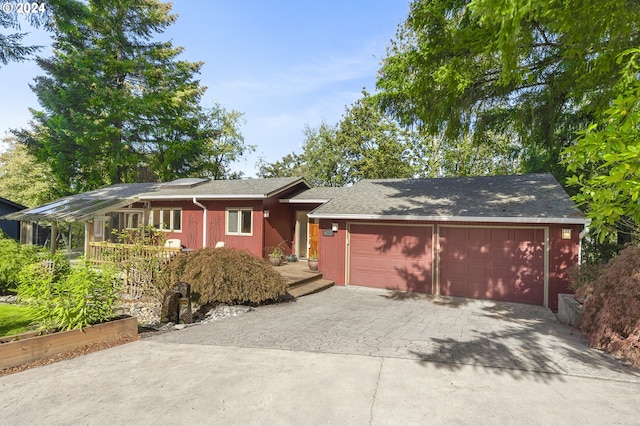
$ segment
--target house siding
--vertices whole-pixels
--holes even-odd
[[[20,222],[11,220],[0,220],[0,229],[8,235],[9,237],[19,241],[20,239]],[[0,198],[0,216],[12,213],[18,211],[23,210],[25,207],[15,204],[9,201]]]
[[[554,224],[549,226],[549,240],[550,244],[549,253],[549,302],[548,307],[555,312],[558,308],[558,293],[574,293],[567,276],[567,270],[578,263],[580,246],[579,237],[581,230],[581,226],[577,225],[560,225]],[[572,229],[570,240],[562,239],[562,229]]]

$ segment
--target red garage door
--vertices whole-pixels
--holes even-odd
[[[522,228],[468,228],[443,226],[439,228],[440,244],[439,273],[440,295],[447,295],[544,305],[544,229]]]
[[[399,226],[351,224],[349,238],[349,284],[407,291],[431,293],[432,289],[432,243],[432,226]]]

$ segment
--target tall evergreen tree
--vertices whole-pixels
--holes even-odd
[[[53,17],[55,37],[53,58],[37,60],[46,75],[37,78],[32,88],[38,97],[42,110],[32,110],[32,129],[15,132],[40,161],[49,162],[61,191],[78,192],[110,184],[140,180],[169,179],[192,174],[200,159],[199,101],[205,89],[193,78],[203,64],[179,60],[178,55],[184,50],[169,43],[155,41],[153,36],[164,31],[177,17],[170,14],[170,5],[154,0],[91,0],[87,2],[76,2],[74,14],[61,13]]]

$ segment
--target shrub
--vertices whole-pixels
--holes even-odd
[[[579,288],[576,294],[579,298],[584,298],[584,310],[579,324],[579,328],[587,338],[590,345],[630,360],[633,364],[640,367],[640,247],[627,247],[614,258],[609,261],[595,280]]]
[[[203,248],[195,251],[188,255],[179,256],[170,262],[162,273],[162,281],[166,287],[181,281],[188,282],[191,286],[192,293],[197,302],[202,304],[211,303],[222,303],[239,304],[244,303],[259,304],[269,300],[273,300],[286,293],[286,283],[283,277],[270,266],[266,261],[247,252],[232,248]]]
[[[113,316],[113,308],[118,299],[118,287],[114,271],[106,269],[98,270],[92,268],[88,262],[82,262],[78,267],[70,267],[68,261],[59,256],[29,265],[20,272],[18,291],[19,300],[29,306],[33,311],[34,319],[43,330],[60,329],[65,330],[78,328],[108,320]]]
[[[32,262],[36,259],[36,249],[31,246],[22,246],[14,240],[7,237],[4,238],[0,237],[0,294],[3,294],[11,290],[15,290],[18,284],[18,277],[21,269]]]

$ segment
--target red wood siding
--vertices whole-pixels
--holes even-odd
[[[579,225],[557,225],[555,224],[550,226],[549,241],[550,239],[549,262],[549,302],[548,307],[554,311],[558,310],[558,293],[574,293],[571,287],[566,274],[567,269],[578,263],[579,251],[580,250],[579,235],[582,227]],[[562,229],[571,229],[571,239],[567,240],[562,239]]]
[[[273,197],[265,201],[265,210],[269,210],[269,218],[264,219],[264,248],[280,246],[285,255],[291,254],[294,236],[295,220],[295,211],[293,206],[289,204],[284,204],[279,202],[279,197]],[[264,257],[267,253],[263,253]]]
[[[352,224],[350,228],[349,255],[349,284],[405,291],[432,293],[432,240],[433,226],[400,226],[373,224]]]
[[[451,227],[441,226],[439,230],[440,241],[439,274],[439,286],[441,295],[457,296],[544,305],[544,248],[545,234],[544,229]]]
[[[346,255],[345,256],[346,237],[346,222],[343,220],[327,220],[321,219],[319,225],[319,250],[319,270],[323,273],[323,277],[332,280],[339,285],[345,285]],[[332,232],[332,236],[327,236],[323,235],[323,230],[331,230],[332,223],[338,223],[340,229],[336,232]]]

